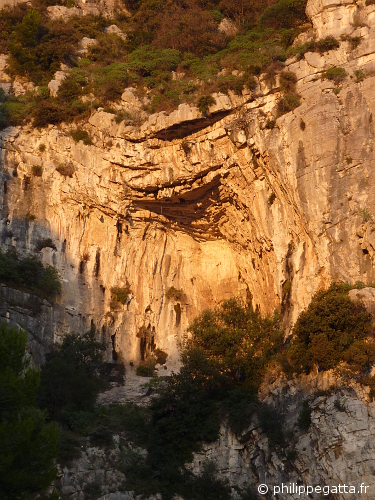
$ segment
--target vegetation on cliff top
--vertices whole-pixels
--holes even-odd
[[[9,55],[9,72],[13,77],[20,76],[33,81],[39,88],[17,98],[3,96],[0,106],[0,128],[30,120],[38,127],[67,121],[87,119],[93,109],[118,101],[126,86],[136,86],[141,95],[146,96],[145,109],[150,112],[175,109],[181,102],[198,103],[199,99],[216,91],[241,93],[244,88],[253,89],[254,77],[276,63],[282,64],[286,57],[286,52],[306,21],[305,10],[306,0],[285,0],[239,1],[235,0],[187,1],[142,0],[125,2],[132,13],[130,19],[118,11],[112,19],[90,16],[76,16],[66,21],[48,19],[45,2],[34,2],[32,8],[23,4],[0,11],[0,52],[7,51]],[[50,97],[47,85],[62,63],[71,68],[69,75],[62,84],[56,97]],[[234,23],[237,34],[220,32],[217,27],[225,15]],[[82,36],[95,38],[97,43],[90,46],[84,56],[76,51]],[[116,24],[126,35],[126,39],[103,31],[109,24]],[[179,78],[172,78],[172,71],[177,71]]]

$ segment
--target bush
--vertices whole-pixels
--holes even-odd
[[[57,124],[63,121],[65,116],[65,112],[64,108],[55,101],[51,99],[51,100],[39,101],[33,110],[33,126],[39,128],[45,127],[50,124]]]
[[[290,92],[281,97],[279,101],[277,106],[278,116],[282,116],[282,115],[290,112],[297,108],[299,105],[300,107],[301,101],[300,103],[301,98],[297,93],[291,92]]]
[[[37,242],[36,247],[38,251],[41,251],[42,249],[47,247],[57,250],[56,246],[51,238],[45,238],[43,239],[39,239]]]
[[[27,117],[27,111],[26,107],[24,103],[18,101],[17,98],[11,97],[7,97],[3,104],[0,104],[0,130],[1,130],[9,126],[14,126],[21,125]]]
[[[154,359],[150,358],[149,359],[143,362],[139,365],[137,366],[136,371],[136,375],[143,377],[153,377],[155,373],[155,365],[156,363]]]
[[[75,171],[74,166],[70,163],[66,164],[60,164],[57,168],[56,166],[56,171],[58,172],[65,177],[67,177],[72,178]]]
[[[267,27],[275,29],[285,28],[286,29],[292,28],[307,21],[305,10],[306,8],[307,0],[279,0],[278,2],[268,7],[259,18],[259,24],[263,27]]]
[[[205,115],[209,113],[209,107],[215,105],[216,101],[213,96],[209,95],[204,95],[199,98],[198,103],[197,105],[200,112]]]
[[[3,254],[0,248],[0,279],[4,282],[13,287],[24,289],[30,292],[38,295],[49,300],[54,298],[61,293],[61,285],[57,270],[51,266],[44,267],[41,262],[34,257],[28,256],[20,260],[15,252],[10,252]]]
[[[283,71],[280,75],[280,87],[281,91],[286,92],[284,93],[294,92],[296,87],[297,79],[297,77],[295,73],[288,71]]]
[[[59,465],[64,466],[69,466],[73,460],[80,458],[81,454],[81,449],[84,442],[81,438],[74,433],[60,427],[60,434],[58,443],[57,456],[57,461]]]
[[[340,363],[345,362],[353,375],[360,375],[370,368],[375,359],[375,346],[374,333],[371,324],[371,314],[367,312],[363,304],[351,300],[348,295],[350,287],[340,284],[332,284],[328,290],[316,292],[307,310],[301,313],[293,329],[293,340],[286,353],[287,363],[284,367],[288,373],[308,373],[317,365],[319,369],[328,370],[338,367]]]
[[[39,390],[39,403],[41,407],[46,408],[51,419],[61,419],[64,411],[89,411],[93,409],[97,395],[105,386],[103,379],[105,372],[105,366],[103,360],[104,345],[95,340],[95,331],[91,330],[81,337],[76,334],[70,334],[64,337],[63,343],[57,348],[46,356],[46,361],[41,370],[41,384]]]
[[[38,165],[33,165],[32,168],[32,175],[35,177],[42,177],[43,170],[42,166]]]
[[[322,54],[325,52],[339,48],[340,44],[339,41],[332,36],[330,36],[316,42],[316,50]]]
[[[83,128],[78,128],[75,130],[70,132],[71,135],[74,141],[77,143],[81,141],[86,145],[92,145],[93,143],[91,137],[87,131],[82,129]]]
[[[112,299],[124,305],[127,301],[129,296],[129,289],[126,287],[120,288],[122,287],[112,287],[111,290]]]
[[[259,311],[254,311],[251,305],[245,307],[237,298],[222,302],[221,306],[212,311],[206,311],[193,321],[188,330],[192,336],[191,341],[186,345],[199,347],[214,364],[218,371],[233,382],[240,382],[248,388],[255,390],[259,387],[268,364],[282,347],[283,343],[283,332],[280,325],[280,318],[276,315],[263,318]]]
[[[343,82],[347,74],[344,68],[336,67],[328,69],[324,74],[324,77],[330,80],[334,81],[335,84],[338,85]]]
[[[271,130],[275,127],[276,123],[276,120],[272,119],[268,119],[265,125],[265,128],[269,130]],[[270,207],[272,205],[273,201],[272,199],[272,203],[268,203]]]

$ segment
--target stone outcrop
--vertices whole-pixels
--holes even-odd
[[[264,400],[281,415],[284,422],[284,431],[288,437],[288,448],[285,455],[277,454],[262,429],[261,423],[255,419],[241,436],[235,436],[226,425],[222,425],[220,440],[210,445],[205,445],[202,452],[196,454],[190,469],[197,475],[208,460],[216,462],[218,477],[227,478],[234,491],[239,488],[243,490],[250,486],[257,488],[259,484],[266,484],[272,494],[274,487],[288,486],[293,483],[301,485],[338,487],[340,485],[355,486],[357,494],[361,483],[367,486],[367,493],[364,488],[359,498],[372,499],[375,486],[374,476],[375,458],[374,437],[375,403],[369,403],[366,392],[361,387],[354,384],[350,386],[338,384],[336,379],[329,373],[323,374],[312,374],[296,382],[277,381],[272,387]],[[311,425],[307,431],[301,431],[298,426],[298,418],[304,401],[308,401],[311,409]],[[302,498],[298,493],[290,493],[285,491],[276,498]],[[331,498],[343,500],[349,496],[342,488],[340,495],[339,489]],[[317,499],[322,497],[322,493],[312,493],[311,498]]]
[[[358,497],[371,500],[375,486],[375,448],[374,443],[375,421],[375,403],[369,400],[368,389],[338,378],[331,372],[304,375],[298,380],[290,381],[280,378],[275,382],[263,385],[260,397],[272,413],[278,415],[286,439],[283,449],[272,444],[258,415],[249,420],[247,427],[240,435],[235,435],[224,420],[221,427],[219,441],[203,445],[201,451],[195,454],[192,463],[187,465],[193,474],[200,475],[208,462],[215,463],[217,477],[228,482],[232,489],[232,499],[237,500],[243,497],[238,493],[251,488],[255,491],[260,484],[266,484],[272,494],[274,487],[289,486],[293,484],[336,488],[340,485],[354,486],[357,494],[361,484],[367,487]],[[134,500],[134,492],[119,492],[124,476],[121,472],[122,467],[119,446],[120,436],[114,435],[114,446],[105,449],[87,446],[79,458],[68,467],[60,468],[55,485],[67,498],[83,499],[85,487],[93,484],[100,485],[100,500]],[[129,401],[143,404],[139,398],[148,399],[146,389],[138,379],[131,376],[126,379],[125,386],[115,388],[101,396],[98,404],[106,404],[123,401],[123,395]],[[311,423],[308,429],[302,430],[298,423],[304,401],[308,401],[311,412]],[[122,438],[122,450],[135,451],[144,456],[148,453]],[[304,495],[285,491],[274,498],[297,499]],[[339,500],[345,500],[348,495],[341,490],[330,497]],[[314,493],[309,498],[320,499],[323,493]],[[159,494],[149,498],[149,500],[161,500]],[[114,389],[122,391],[121,395],[115,394]],[[326,490],[324,496],[330,498]]]

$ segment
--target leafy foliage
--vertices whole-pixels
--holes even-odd
[[[80,141],[81,141],[86,145],[92,145],[92,141],[91,137],[87,131],[82,129],[83,128],[78,128],[75,130],[71,131],[71,135],[73,139],[76,143]]]
[[[9,328],[5,322],[0,325],[0,356],[1,360],[0,369],[0,488],[3,500],[17,500],[26,494],[35,493],[49,486],[57,473],[53,463],[56,452],[58,436],[58,428],[56,423],[46,424],[44,413],[36,408],[36,395],[40,379],[38,371],[30,367],[29,362],[25,359],[27,334],[14,328]]]
[[[210,95],[203,95],[205,96],[201,96],[198,102],[198,107],[199,111],[203,114],[207,114],[209,111],[209,107],[215,104],[216,104],[216,100]]]
[[[42,263],[34,257],[29,256],[19,260],[17,252],[8,252],[5,254],[0,250],[0,279],[11,286],[18,287],[24,289],[48,299],[54,298],[61,293],[61,284],[59,279],[58,272],[54,267],[47,265],[45,268]]]
[[[268,7],[260,17],[259,21],[261,26],[270,27],[274,29],[285,28],[290,28],[307,21],[307,18],[305,12],[307,0],[279,0],[278,2]]]
[[[344,80],[347,75],[347,74],[344,68],[336,67],[328,69],[324,74],[324,77],[330,80],[333,80],[336,85],[340,84]]]
[[[345,362],[353,374],[360,374],[367,370],[375,360],[375,348],[374,333],[371,324],[371,314],[367,312],[363,304],[351,300],[348,295],[349,287],[341,284],[332,284],[328,290],[316,292],[307,310],[301,313],[293,329],[293,340],[286,353],[285,366],[286,371],[290,373],[309,373],[315,365],[324,370],[336,368],[341,362]]]
[[[297,59],[302,59],[305,53],[310,52],[318,52],[322,54],[328,51],[337,49],[340,45],[339,41],[332,36],[327,37],[317,41],[313,40],[306,43],[302,45],[298,45],[294,47],[290,47],[288,50],[288,54],[297,56]]]
[[[104,345],[95,340],[95,331],[91,330],[81,337],[75,333],[65,336],[62,345],[46,356],[46,361],[42,368],[41,375],[41,383],[39,391],[39,402],[41,407],[46,408],[51,419],[61,420],[63,411],[89,411],[93,408],[98,392],[105,387],[103,377],[105,370],[103,359]]]
[[[232,430],[240,436],[251,423],[252,417],[256,414],[267,432],[272,446],[284,446],[284,440],[280,418],[275,412],[259,402],[255,394],[269,361],[281,346],[282,336],[277,317],[262,318],[259,312],[253,310],[251,306],[245,307],[238,299],[231,299],[214,310],[205,312],[194,321],[191,327],[192,338],[185,346],[181,354],[182,366],[179,373],[171,376],[158,389],[159,397],[153,399],[150,405],[150,422],[148,427],[147,458],[126,450],[123,455],[123,470],[126,476],[124,488],[145,495],[161,492],[164,498],[171,499],[176,493],[186,498],[213,498],[201,484],[204,477],[217,498],[227,498],[228,490],[225,484],[213,480],[213,471],[209,468],[211,479],[203,473],[201,478],[193,478],[185,468],[185,463],[191,461],[193,452],[198,451],[202,441],[211,442],[218,438],[221,418],[227,417]]]
[[[246,308],[235,298],[225,302],[218,308],[213,311],[205,311],[202,315],[195,319],[189,329],[192,336],[190,344],[202,349],[215,366],[218,371],[234,382],[240,382],[247,387],[256,390],[261,382],[268,364],[283,345],[283,334],[278,315],[262,317],[259,311],[254,309],[250,306]]]
[[[128,287],[112,287],[111,289],[111,293],[112,299],[124,305],[127,301],[129,296],[129,291]]]
[[[301,98],[300,95],[294,92],[289,92],[284,95],[281,98],[278,103],[277,109],[279,117],[280,116],[287,113],[288,113],[292,111],[300,105]]]

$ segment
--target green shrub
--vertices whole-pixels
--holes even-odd
[[[215,105],[216,101],[214,97],[210,95],[204,95],[199,98],[197,105],[200,112],[204,115],[209,113],[209,107]]]
[[[98,499],[101,495],[102,491],[101,483],[96,481],[95,482],[86,484],[83,490],[83,491],[85,495],[85,500],[94,500]]]
[[[82,445],[84,444],[84,440],[79,436],[72,432],[61,427],[60,428],[60,434],[58,443],[57,456],[57,462],[62,466],[69,466],[73,460],[80,458]]]
[[[8,97],[4,103],[0,105],[0,130],[1,130],[9,126],[14,126],[21,125],[25,120],[27,115],[27,111],[26,107],[24,103],[20,102],[14,97]]]
[[[75,130],[71,130],[70,134],[75,142],[77,143],[81,141],[86,145],[93,145],[91,137],[87,131],[82,129],[83,128],[78,128]]]
[[[36,247],[38,251],[41,251],[42,249],[47,247],[57,250],[56,246],[51,238],[45,238],[43,239],[39,239],[37,242]]]
[[[279,317],[276,315],[263,318],[259,311],[254,311],[250,304],[246,307],[238,300],[233,299],[223,302],[221,306],[212,311],[206,311],[193,321],[188,330],[193,335],[188,345],[193,345],[202,349],[206,356],[213,360],[218,371],[233,381],[241,381],[243,385],[256,390],[261,382],[267,366],[274,356],[281,348],[283,344],[283,333],[281,329]]]
[[[277,412],[275,408],[266,405],[262,405],[260,410],[260,414],[259,418],[260,424],[263,430],[267,435],[269,443],[272,448],[285,446],[285,437],[282,428],[282,422],[281,415]]]
[[[359,214],[362,218],[362,222],[364,223],[370,220],[371,219],[371,215],[368,209],[366,207],[359,210]]]
[[[124,305],[127,302],[129,294],[129,289],[126,287],[112,287],[111,290],[112,299]]]
[[[301,98],[299,94],[292,92],[290,92],[281,97],[279,101],[277,106],[278,116],[282,116],[282,115],[290,112],[297,108],[299,105],[300,107],[301,101],[300,103]]]
[[[322,54],[325,52],[339,48],[340,44],[339,41],[332,36],[329,36],[316,42],[316,50]]]
[[[167,299],[167,300],[180,301],[180,302],[186,299],[186,296],[182,289],[177,289],[173,286],[169,288],[165,295]]]
[[[32,175],[35,177],[42,177],[43,169],[41,165],[33,165],[32,168]]]
[[[41,407],[46,408],[51,419],[61,419],[64,410],[73,411],[92,411],[98,392],[106,386],[103,377],[105,373],[105,365],[103,361],[103,353],[106,347],[95,340],[95,331],[91,330],[84,335],[70,334],[65,336],[62,344],[46,356],[46,361],[41,370],[41,382],[39,390],[39,403]]]
[[[261,26],[276,29],[284,28],[285,29],[292,28],[308,20],[307,19],[305,12],[307,0],[279,0],[278,2],[268,7],[260,17],[259,22]]]
[[[268,119],[265,125],[265,128],[271,130],[275,127],[276,123],[276,120],[272,119]],[[273,202],[273,200],[271,204],[270,202],[269,205],[272,205]]]
[[[15,499],[33,496],[39,491],[48,487],[54,479],[57,471],[53,461],[56,455],[58,438],[59,433],[57,423],[46,424],[45,414],[35,406],[37,392],[40,380],[39,372],[30,366],[30,359],[26,359],[26,351],[27,333],[14,328],[10,328],[4,321],[0,326],[0,447],[1,451],[0,472],[0,487],[3,498]]]
[[[229,391],[222,404],[223,409],[227,417],[230,428],[236,435],[240,436],[244,430],[248,428],[252,420],[253,415],[257,413],[259,409],[259,403],[256,396],[252,393],[239,388]]]
[[[70,163],[66,164],[60,164],[57,168],[56,166],[56,171],[58,172],[65,177],[68,177],[72,178],[75,171],[74,166]]]
[[[136,375],[143,377],[153,377],[155,373],[155,366],[156,362],[153,358],[149,358],[149,359],[143,362],[137,366],[136,371]]]
[[[294,92],[296,87],[297,79],[297,77],[295,73],[288,71],[283,71],[280,75],[280,87],[281,91],[286,92],[284,93]]]
[[[34,257],[28,256],[20,260],[15,252],[8,252],[4,254],[0,251],[0,279],[11,286],[17,288],[25,289],[31,292],[48,299],[55,298],[61,291],[61,285],[57,270],[51,266],[44,267],[41,262]]]
[[[317,41],[310,41],[305,43],[305,44],[294,47],[290,47],[288,50],[288,54],[297,56],[297,59],[302,59],[305,53],[310,52],[318,52],[322,54],[328,51],[337,49],[340,45],[338,40],[331,36],[325,38]]]
[[[319,369],[328,370],[338,367],[344,361],[352,374],[359,375],[367,370],[375,360],[375,343],[371,326],[371,314],[367,312],[363,304],[351,300],[347,294],[351,287],[340,284],[332,284],[328,290],[319,291],[314,295],[308,308],[301,313],[293,329],[293,340],[286,354],[288,363],[283,366],[290,373],[308,373],[317,365]]]
[[[360,69],[356,70],[355,69],[354,73],[356,77],[356,81],[359,82],[363,81],[365,79],[366,75],[364,71]]]
[[[113,433],[112,429],[108,427],[108,423],[107,419],[102,419],[98,421],[100,422],[96,422],[95,428],[91,431],[89,435],[90,439],[90,444],[93,446],[109,448],[113,446]]]
[[[344,68],[336,67],[328,69],[324,74],[324,77],[328,79],[333,81],[337,85],[343,82],[347,74]]]
[[[38,148],[41,153],[44,153],[46,149],[46,148],[45,144],[40,144]]]
[[[63,121],[65,116],[65,112],[64,108],[55,101],[51,99],[52,100],[47,100],[38,102],[33,110],[33,126],[39,128],[45,127],[50,124],[57,124]]]

